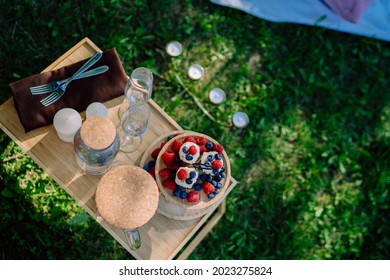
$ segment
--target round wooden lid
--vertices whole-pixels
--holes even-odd
[[[134,166],[129,166],[125,165],[116,167],[107,172],[102,178],[97,187],[96,196],[96,203],[99,213],[106,222],[116,227],[124,229],[133,229],[142,226],[150,220],[157,210],[159,197],[158,187],[155,181],[151,175],[140,167]]]
[[[98,150],[104,149],[110,146],[114,142],[116,135],[116,130],[115,126],[112,121],[108,118],[103,116],[91,116],[85,120],[82,126],[80,131],[80,135],[84,143],[89,147],[93,149]]]

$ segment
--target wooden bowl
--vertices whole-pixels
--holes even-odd
[[[160,193],[158,207],[157,212],[168,218],[179,220],[189,220],[193,219],[198,218],[205,215],[209,211],[209,207],[204,208],[200,209],[189,209],[180,207],[173,203],[169,201]],[[140,166],[143,167],[154,160],[151,155],[154,150],[161,147],[161,144],[164,143],[164,144],[168,142],[168,137],[173,137],[189,131],[177,130],[175,131],[171,131],[162,135],[153,141],[143,155],[140,162]]]
[[[187,202],[187,200],[173,195],[173,191],[164,187],[163,184],[163,179],[159,175],[159,171],[167,167],[164,163],[162,159],[162,155],[166,152],[172,152],[171,146],[174,140],[179,140],[183,142],[186,136],[190,136],[195,139],[200,136],[204,137],[206,141],[210,141],[214,144],[219,144],[216,140],[204,134],[199,133],[190,131],[187,131],[173,138],[164,145],[161,150],[156,160],[155,169],[155,178],[158,186],[162,195],[170,202],[179,207],[192,210],[208,208],[209,207],[220,200],[226,190],[230,180],[231,172],[230,165],[230,161],[224,149],[222,154],[226,177],[221,180],[222,186],[219,193],[215,197],[211,199],[203,192],[203,190],[198,191],[200,198],[198,202],[194,203]]]

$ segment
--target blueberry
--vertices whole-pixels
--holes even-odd
[[[195,178],[196,174],[196,172],[195,171],[191,171],[190,173],[190,177],[193,178]]]
[[[199,176],[196,178],[196,182],[200,181],[200,177]]]
[[[215,195],[219,194],[220,190],[221,189],[215,189],[215,191],[213,192]]]
[[[208,198],[211,199],[212,199],[216,196],[215,195],[214,193],[210,193],[209,195],[208,193]]]
[[[192,182],[192,179],[188,178],[187,180],[186,178],[186,183],[188,184],[192,184],[193,180]]]
[[[211,163],[209,162],[207,162],[203,165],[206,167],[210,167],[211,165]]]
[[[221,178],[226,178],[226,174],[227,173],[223,172],[220,174]]]
[[[211,184],[214,186],[218,185],[217,184],[217,182],[213,180],[212,179]]]
[[[175,136],[171,135],[167,137],[167,141],[171,140],[171,139]]]
[[[219,170],[217,169],[213,170],[212,173],[216,175],[217,174],[219,174]]]
[[[182,152],[183,151],[184,153],[188,153],[188,147],[187,146],[183,146]]]
[[[213,161],[213,156],[211,155],[209,155],[207,159],[209,162]]]
[[[186,157],[187,160],[189,161],[193,159],[193,156],[191,154],[187,154]]]
[[[174,161],[176,162],[180,162],[181,160],[179,156],[176,156]]]
[[[187,197],[187,193],[185,191],[181,191],[180,194],[180,198],[185,199]]]
[[[179,189],[175,189],[177,190],[173,191],[173,196],[177,197],[180,196],[181,191]]]
[[[209,142],[206,143],[205,147],[209,150],[211,150],[213,147],[213,143],[209,141]]]
[[[149,170],[150,172],[150,167],[147,163],[143,168],[144,170],[148,172]]]
[[[225,171],[225,168],[223,167],[221,167],[220,171],[223,172]]]
[[[222,187],[222,183],[220,182],[219,181],[215,187],[218,189],[221,189]]]
[[[220,182],[222,179],[223,178],[219,175],[216,175],[215,174],[214,179],[216,182]]]
[[[180,191],[184,189],[184,187],[182,186],[177,185],[177,189]]]
[[[176,177],[176,172],[172,171],[170,174],[170,178],[173,179]]]
[[[148,166],[151,167],[155,165],[156,161],[157,160],[151,160],[148,162]]]
[[[217,160],[222,160],[223,158],[221,154],[216,154],[215,157]]]
[[[213,179],[211,175],[209,173],[206,178],[207,183],[208,182],[212,182]]]
[[[206,181],[207,175],[205,174],[201,174],[200,176],[200,180],[205,181]]]
[[[197,183],[193,185],[193,186],[196,191],[200,191],[202,188],[201,184]]]

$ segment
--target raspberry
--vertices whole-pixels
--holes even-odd
[[[187,177],[188,174],[187,173],[185,169],[180,169],[182,170],[179,170],[177,174],[177,178],[182,181],[184,181]]]
[[[179,168],[180,167],[178,163],[173,163],[173,165],[171,167],[172,170],[177,171]]]
[[[194,138],[190,136],[186,136],[184,142],[191,142],[196,144],[197,143],[195,139]]]
[[[172,179],[168,179],[170,180],[167,180],[162,183],[164,187],[169,189],[171,190],[175,190],[176,188],[176,184],[174,180]]]
[[[170,152],[164,152],[161,157],[161,158],[163,162],[166,166],[171,167],[175,159],[175,154]]]
[[[157,158],[159,153],[161,150],[160,148],[156,148],[151,154],[151,157],[155,159]]]
[[[163,180],[167,180],[170,176],[171,171],[170,170],[169,168],[165,168],[159,171],[160,178],[161,177]]]
[[[200,196],[196,191],[192,191],[188,193],[187,196],[187,202],[191,203],[195,203],[195,202],[199,201],[200,197]]]
[[[149,174],[150,174],[154,177],[152,178],[155,178],[155,165],[153,165],[152,167],[151,165],[149,172],[148,170]]]
[[[203,145],[198,147],[200,148],[200,154],[204,154],[202,153],[207,152],[207,148]]]
[[[171,148],[174,153],[177,153],[182,145],[183,143],[180,141],[175,139],[172,144]]]
[[[218,144],[214,144],[212,148],[212,150],[218,152],[219,154],[223,154],[222,153],[224,149],[224,147],[222,145]]]
[[[205,145],[207,142],[205,138],[201,136],[197,137],[196,141],[198,145]]]
[[[223,167],[221,166],[223,166],[221,161],[219,160],[215,160],[211,162],[213,169],[217,170],[221,168]]]
[[[202,187],[205,194],[208,195],[211,193],[213,193],[215,190],[215,188],[211,183],[207,182],[203,182]]]
[[[191,155],[195,155],[197,151],[196,147],[193,145],[191,146],[190,146],[188,151]]]

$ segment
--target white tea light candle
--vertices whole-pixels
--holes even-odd
[[[59,138],[64,141],[67,142],[73,142],[73,140],[74,136],[80,127],[82,122],[80,114],[75,110],[70,108],[66,108],[59,110],[55,115],[53,120],[53,124]]]
[[[241,128],[246,127],[249,123],[249,117],[243,112],[237,112],[233,115],[232,119],[233,123],[236,127]]]
[[[109,113],[108,114],[108,110],[105,105],[99,102],[93,102],[87,107],[86,112],[86,116],[87,118],[91,116],[105,116],[107,117]]]
[[[204,71],[203,67],[197,64],[192,64],[188,70],[188,75],[191,79],[196,80],[198,80],[202,78],[204,73]]]
[[[224,91],[222,89],[218,88],[213,88],[209,93],[209,98],[211,102],[215,104],[219,104],[223,102],[224,101],[226,96]]]
[[[177,56],[181,55],[183,49],[182,48],[182,44],[180,42],[176,41],[170,41],[166,46],[166,51],[169,55],[173,57],[177,57]]]

